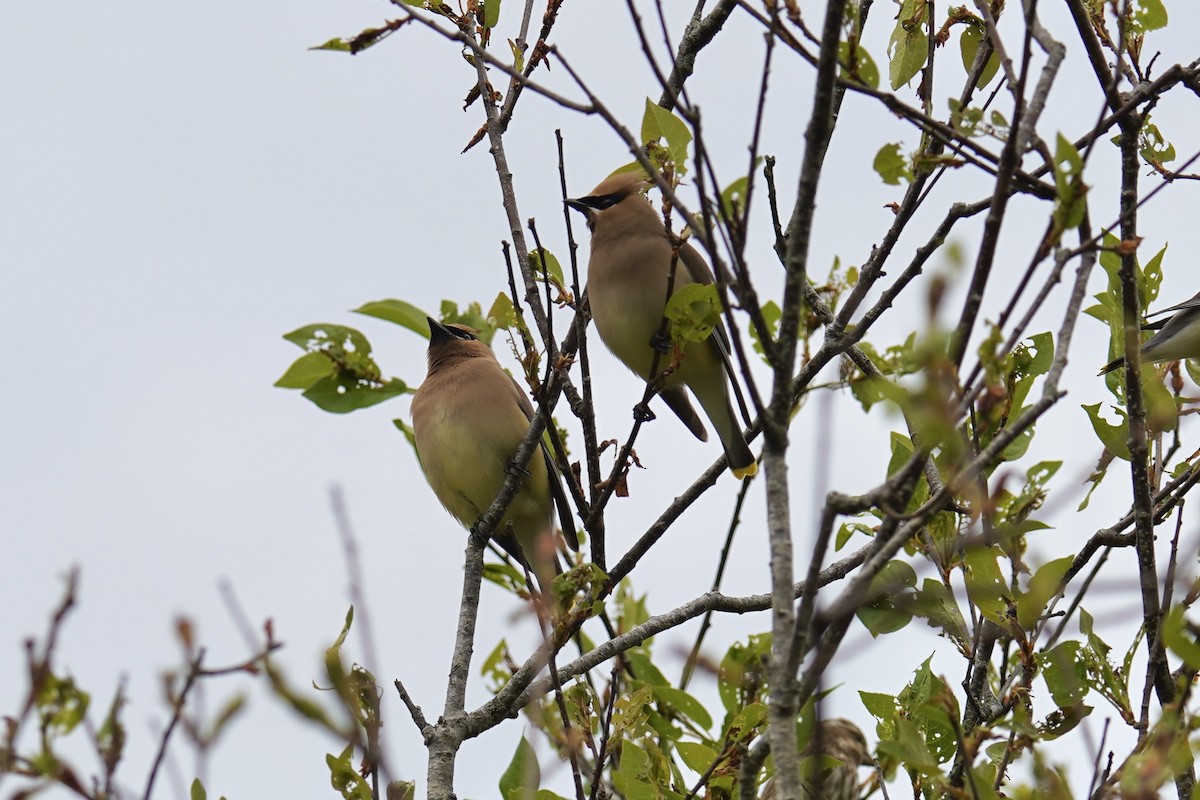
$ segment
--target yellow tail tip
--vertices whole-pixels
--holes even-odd
[[[757,474],[758,470],[758,466],[757,462],[753,461],[749,465],[739,468],[735,468],[731,467],[731,472],[737,479],[742,480]]]

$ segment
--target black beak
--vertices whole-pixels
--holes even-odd
[[[583,200],[570,198],[563,201],[566,205],[586,215],[592,210],[591,206]]]
[[[432,318],[427,317],[430,333],[430,342],[431,344],[456,338],[450,330]]]

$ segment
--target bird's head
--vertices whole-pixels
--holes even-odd
[[[430,339],[427,351],[427,358],[430,371],[436,366],[461,359],[481,357],[495,359],[495,355],[489,346],[477,338],[477,331],[465,325],[453,324],[444,325],[427,316],[430,332]]]
[[[567,199],[565,204],[584,214],[589,228],[594,234],[598,223],[606,225],[609,219],[615,220],[627,214],[642,216],[648,214],[657,217],[642,197],[643,192],[654,184],[641,171],[620,173],[609,176],[584,197]]]

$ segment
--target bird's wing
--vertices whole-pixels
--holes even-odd
[[[547,467],[549,483],[559,518],[559,523],[568,546],[574,551],[578,551],[579,543],[571,512],[571,506],[566,492],[562,485],[560,472],[557,468],[544,436],[539,440],[539,446]],[[527,394],[523,391],[514,378],[512,384],[518,402],[528,421],[532,422],[534,417],[534,408]],[[555,559],[556,571],[558,568],[557,558]]]
[[[732,352],[730,340],[722,321],[718,321],[711,335],[711,340],[715,344],[725,371],[733,388],[733,392],[744,421],[747,426],[752,424],[751,417],[732,363]],[[689,244],[685,243],[680,248],[680,259],[686,270],[689,277],[696,283],[707,285],[713,284],[715,280],[713,272],[701,254]]]
[[[681,386],[675,387],[665,387],[659,391],[659,396],[664,402],[677,416],[697,439],[703,442],[708,442],[708,433],[703,423],[697,414],[688,397],[686,390]]]
[[[1182,303],[1145,314],[1147,318],[1159,316],[1163,314],[1191,309],[1200,308],[1200,292]],[[1155,323],[1154,328],[1161,327],[1163,323]],[[1152,329],[1148,327],[1146,329]]]

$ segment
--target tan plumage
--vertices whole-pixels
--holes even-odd
[[[509,466],[529,428],[534,411],[529,399],[499,364],[491,348],[476,338],[470,328],[459,325],[444,326],[429,318],[428,375],[413,397],[411,409],[415,445],[425,474],[438,499],[461,524],[470,529],[494,501],[503,486]],[[519,488],[493,536],[504,549],[533,570],[542,584],[554,576],[557,565],[552,517],[556,495],[561,497],[561,485],[543,444],[542,453],[533,455]],[[566,524],[563,531],[572,547],[577,548],[573,526]]]
[[[584,213],[592,234],[587,290],[595,326],[605,345],[633,372],[648,381],[654,356],[651,340],[662,326],[673,249],[662,220],[641,193],[649,185],[643,174],[625,173],[607,178],[586,197],[568,200],[568,205]],[[677,370],[666,379],[659,395],[699,440],[707,442],[707,431],[689,401],[687,390],[692,392],[717,431],[734,475],[740,479],[757,473],[757,464],[743,437],[740,422],[729,399],[729,380],[735,380],[730,363],[728,338],[722,325],[717,326],[707,341],[689,344]],[[715,278],[702,256],[686,242],[680,247],[673,290],[692,283],[712,284]],[[658,361],[660,371],[670,363],[665,356]]]
[[[810,776],[803,784],[799,800],[858,800],[860,788],[857,772],[859,766],[873,765],[869,747],[861,730],[853,723],[845,719],[835,718],[820,721],[809,743],[801,753],[802,760],[814,756],[824,755],[838,760],[841,764]],[[761,800],[777,800],[774,776],[764,786]]]
[[[1157,332],[1140,347],[1141,362],[1146,363],[1159,363],[1200,357],[1200,293],[1182,303],[1147,315],[1154,316],[1176,311],[1168,320],[1142,326],[1144,330],[1157,330]],[[1100,376],[1123,366],[1126,360],[1123,356],[1115,359],[1100,370]]]

